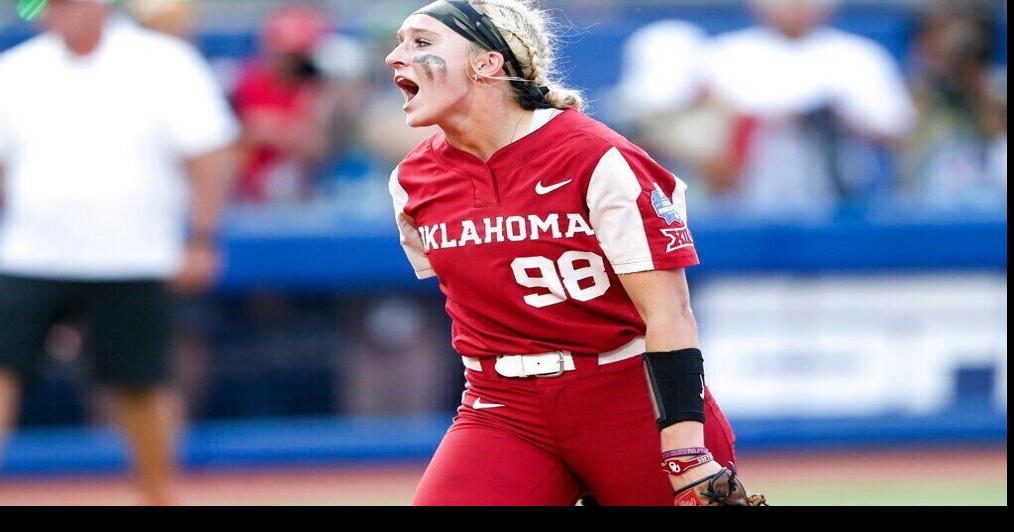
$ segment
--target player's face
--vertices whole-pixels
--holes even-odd
[[[403,109],[407,115],[406,121],[410,127],[422,127],[438,124],[447,119],[468,95],[471,88],[468,76],[469,46],[466,40],[436,20],[425,15],[413,15],[405,21],[398,33],[399,44],[386,59],[386,64],[395,71],[394,83],[400,88],[406,100]]]
[[[65,42],[72,43],[90,38],[103,27],[108,9],[108,5],[104,2],[89,0],[50,0],[47,4],[46,12],[43,22],[46,28],[60,36]]]

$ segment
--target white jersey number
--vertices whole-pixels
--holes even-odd
[[[605,294],[612,284],[606,272],[603,258],[596,254],[588,252],[571,251],[562,255],[556,263],[545,257],[528,257],[515,259],[511,264],[517,282],[522,286],[529,288],[545,288],[550,293],[538,294],[529,294],[523,298],[528,305],[538,308],[546,307],[564,302],[570,297],[579,301],[589,301]],[[587,261],[589,265],[579,268],[575,267],[578,261]],[[533,270],[538,272],[537,276],[530,274]]]

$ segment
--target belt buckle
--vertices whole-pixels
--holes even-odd
[[[552,378],[562,376],[565,372],[565,353],[562,351],[558,351],[554,353],[558,358],[559,370],[555,373],[550,374],[536,375],[537,378]]]

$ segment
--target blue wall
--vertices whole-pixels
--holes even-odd
[[[795,226],[693,227],[703,266],[692,270],[693,274],[797,272],[812,273],[852,272],[856,273],[957,270],[982,270],[1007,271],[1007,220],[975,222],[891,222],[877,223],[857,221],[816,226]],[[293,291],[411,289],[428,289],[433,283],[421,283],[416,280],[403,254],[392,223],[384,236],[350,236],[346,235],[272,238],[238,237],[227,240],[227,248],[230,259],[221,288],[222,292],[244,292],[254,288],[272,288]]]

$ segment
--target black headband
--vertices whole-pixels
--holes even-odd
[[[522,106],[532,109],[554,107],[544,100],[549,91],[548,87],[536,87],[531,82],[519,81],[525,79],[521,64],[500,32],[487,16],[482,14],[465,0],[440,0],[421,9],[415,13],[429,16],[437,20],[466,39],[486,50],[503,54],[505,61],[504,69],[508,76],[516,79],[511,81],[517,92]]]

